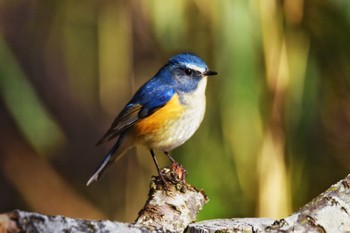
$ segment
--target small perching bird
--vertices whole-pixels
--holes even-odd
[[[118,115],[107,132],[97,144],[98,145],[117,137],[116,143],[106,155],[102,162],[87,183],[87,185],[94,181],[98,180],[105,170],[125,152],[130,148],[138,144],[148,146],[158,171],[161,177],[160,169],[153,150],[156,149],[165,153],[174,164],[175,160],[169,154],[170,151],[186,142],[195,132],[198,128],[204,117],[206,103],[205,92],[207,81],[207,76],[217,75],[217,72],[210,71],[204,61],[197,56],[191,53],[182,53],[172,57],[158,72],[155,76],[139,88],[131,100]]]

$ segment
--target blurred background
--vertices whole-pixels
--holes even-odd
[[[343,0],[254,0],[232,0],[212,1],[208,0],[132,1],[113,0],[84,1],[1,0],[0,5],[0,212],[19,209],[55,215],[60,214],[73,217],[98,219],[103,218],[129,222],[135,220],[147,197],[150,178],[157,173],[151,157],[145,148],[132,149],[98,182],[86,188],[85,183],[113,143],[95,147],[96,143],[108,128],[115,117],[139,86],[154,75],[170,56],[183,51],[190,51],[202,57],[212,70],[218,71],[220,75],[209,79],[207,91],[207,112],[203,123],[195,135],[171,154],[188,170],[188,182],[205,191],[211,200],[199,214],[199,219],[261,216],[265,217],[282,218],[295,211],[334,183],[347,175],[350,167],[350,1]],[[163,154],[157,152],[161,165],[165,167],[169,163]]]

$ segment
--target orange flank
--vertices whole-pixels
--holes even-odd
[[[173,121],[182,115],[184,108],[181,104],[179,98],[178,94],[174,94],[174,96],[168,101],[166,105],[161,108],[157,110],[151,115],[141,120],[135,125],[135,129],[138,135],[141,136],[146,136],[152,134],[157,134],[158,129],[162,130],[168,126]]]

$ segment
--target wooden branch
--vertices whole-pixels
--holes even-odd
[[[50,232],[145,232],[183,232],[188,225],[196,220],[197,213],[201,210],[204,204],[207,203],[208,199],[204,192],[197,189],[186,183],[185,178],[186,173],[182,166],[177,164],[172,164],[170,167],[162,169],[161,173],[166,181],[166,186],[163,182],[161,176],[153,177],[150,186],[149,197],[143,209],[139,212],[139,216],[134,224],[130,224],[117,222],[112,222],[108,220],[97,221],[77,219],[60,216],[49,216],[17,210],[0,215],[0,233],[31,232],[45,233]]]
[[[126,232],[124,233],[148,232],[148,230],[144,227],[131,224],[117,222],[113,222],[108,220],[99,221],[93,220],[87,220],[77,219],[60,216],[49,216],[36,213],[27,212],[16,210],[15,211],[5,214],[0,215],[0,233],[17,233],[22,232],[28,233],[35,232],[39,233],[70,232],[78,233],[97,232]]]
[[[139,232],[183,232],[188,224],[194,221],[198,212],[208,200],[205,194],[185,182],[185,172],[180,165],[175,164],[162,170],[162,174],[168,185],[164,186],[160,177],[153,177],[149,194],[149,198],[134,224],[116,222],[112,222],[108,220],[96,221],[69,218],[61,216],[49,216],[21,211],[17,210],[12,212],[0,215],[0,233],[31,232]],[[350,174],[344,179],[332,186],[298,211],[290,216],[280,220],[276,220],[264,218],[250,218],[209,220],[188,225],[187,231],[192,233],[201,232],[302,232],[350,232]]]
[[[156,177],[151,183],[151,188],[149,193],[149,197],[144,207],[140,212],[138,217],[136,223],[146,226],[150,229],[161,229],[162,231],[179,232],[183,232],[188,225],[196,220],[197,213],[202,209],[203,205],[207,203],[208,199],[204,192],[193,187],[185,182],[185,177],[186,173],[182,166],[177,164],[173,164],[167,169],[163,169],[162,174],[168,185],[164,187],[161,177]]]
[[[245,219],[226,219],[212,220],[195,223],[189,226],[189,231],[192,233],[221,231],[226,232],[310,232],[350,232],[350,174],[347,177],[334,185],[307,204],[298,211],[290,216],[280,220],[265,219],[261,218]]]

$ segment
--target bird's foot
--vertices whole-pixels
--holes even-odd
[[[186,175],[186,171],[181,164],[174,162],[169,166],[161,169],[158,176],[154,177],[154,184],[158,186],[158,184],[162,186],[164,190],[171,190],[171,187],[175,187],[177,189],[187,183],[185,179]]]
[[[169,167],[171,172],[170,173],[173,177],[172,176],[173,180],[177,181],[181,181],[182,183],[186,183],[185,177],[186,177],[187,172],[183,167],[182,165],[176,162],[173,162]]]

